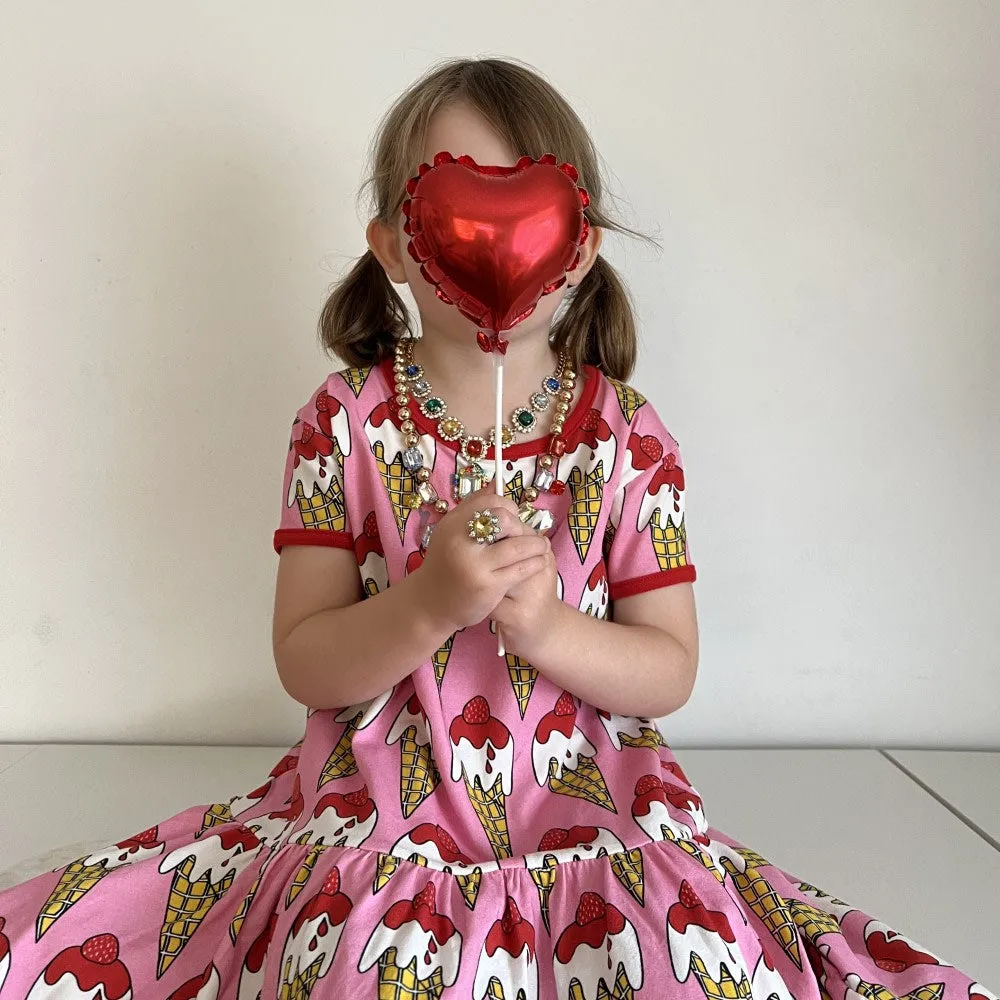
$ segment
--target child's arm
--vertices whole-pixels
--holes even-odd
[[[447,514],[437,526],[422,567],[377,595],[362,600],[358,565],[352,551],[319,545],[285,545],[279,558],[272,636],[276,667],[285,690],[299,702],[317,709],[340,707],[364,702],[385,691],[430,658],[453,632],[485,619],[506,591],[539,571],[550,549],[548,541],[520,523],[512,500],[479,492],[469,497]],[[467,523],[474,511],[488,506],[500,516],[504,537],[494,545],[477,545],[468,537]]]
[[[698,628],[692,584],[679,583],[618,600],[614,606],[614,622],[596,619],[559,600],[555,595],[554,562],[550,571],[542,572],[506,597],[495,613],[509,649],[533,665],[550,680],[593,705],[619,715],[656,717],[668,715],[685,705],[694,687],[699,656]]]

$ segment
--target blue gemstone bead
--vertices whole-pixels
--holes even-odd
[[[559,380],[553,377],[548,377],[545,381],[546,388],[551,392],[555,392],[559,390],[560,386]]]
[[[411,364],[406,369],[406,374],[411,378],[415,377],[419,374],[420,370],[419,366]]]

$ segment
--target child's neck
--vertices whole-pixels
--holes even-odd
[[[484,434],[493,426],[495,416],[493,355],[481,351],[474,337],[469,337],[467,343],[457,343],[450,337],[426,332],[414,346],[414,359],[423,366],[436,394],[445,399],[450,412],[464,422],[469,433]],[[513,338],[504,359],[504,376],[503,409],[505,422],[516,407],[527,406],[530,396],[541,388],[542,379],[554,372],[559,358],[543,334],[535,336]],[[542,417],[539,429],[532,437],[540,436],[548,431],[548,415]]]

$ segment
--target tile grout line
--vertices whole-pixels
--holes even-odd
[[[960,821],[996,850],[1000,853],[1000,841],[960,811],[932,787],[892,756],[890,752],[878,749],[878,753],[887,760],[945,808]]]

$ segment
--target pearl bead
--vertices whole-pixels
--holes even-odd
[[[559,399],[567,402],[572,401],[573,395],[573,391],[566,389],[562,389],[559,394]]]
[[[525,499],[529,501],[535,501],[538,497],[538,490],[533,487],[529,487],[525,489],[523,494]]]
[[[416,472],[416,477],[419,481],[424,482],[429,481],[431,476],[431,472],[427,467],[422,467]]]
[[[439,499],[435,504],[436,510],[440,513],[446,513],[448,510],[448,504],[447,500],[443,499]]]
[[[405,442],[408,447],[416,447],[419,442],[419,437],[412,433],[407,433],[405,438]]]
[[[570,408],[569,404],[564,401],[560,401],[556,407],[558,413],[563,414],[567,414]]]
[[[553,456],[545,454],[541,456],[538,461],[540,466],[543,468],[551,468],[554,462]]]
[[[397,392],[396,399],[397,404],[401,407],[406,406],[408,399],[408,395],[404,392]]]
[[[397,360],[394,364],[394,371],[401,374],[405,372],[406,366],[405,362],[401,360]]]
[[[411,416],[411,412],[406,406],[402,406],[399,412],[399,418],[403,421],[410,421]]]
[[[404,434],[413,434],[415,430],[415,426],[411,420],[404,420],[402,423],[401,428]]]

